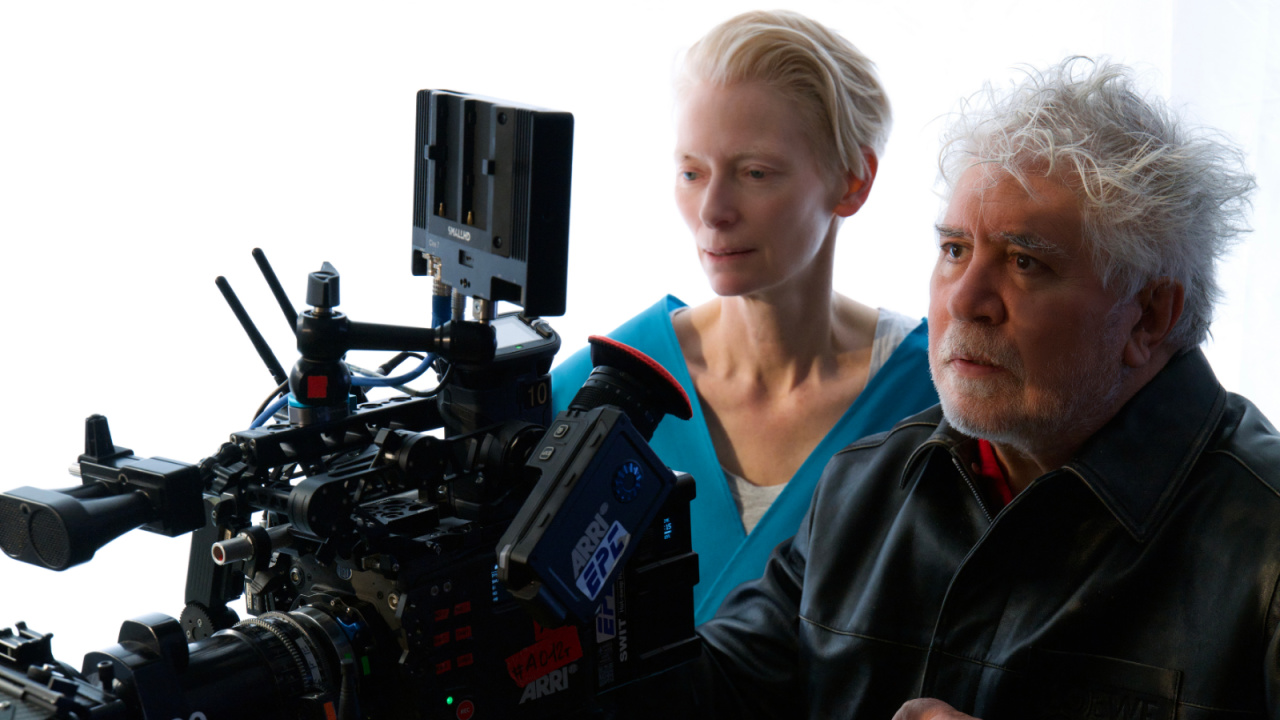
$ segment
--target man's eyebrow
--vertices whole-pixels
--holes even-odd
[[[1046,240],[1038,234],[1026,233],[1001,232],[994,234],[996,238],[1013,245],[1051,255],[1059,256],[1066,255],[1061,247]],[[963,229],[940,223],[934,226],[941,237],[972,240],[971,235]]]
[[[1066,254],[1061,247],[1048,241],[1036,234],[1003,232],[996,234],[999,238],[1009,243],[1026,249],[1057,256],[1062,256]]]

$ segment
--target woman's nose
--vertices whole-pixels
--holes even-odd
[[[707,227],[716,228],[722,228],[733,224],[738,218],[739,214],[734,190],[730,183],[716,177],[712,177],[706,186],[699,211],[699,218]]]

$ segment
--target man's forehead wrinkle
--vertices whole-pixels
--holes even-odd
[[[983,203],[988,201],[986,193],[1000,185],[1001,180],[1012,179],[1030,201],[1037,203],[1043,202],[1043,194],[1037,191],[1031,179],[1036,178],[1048,179],[1078,194],[1081,179],[1077,173],[1067,170],[1055,169],[1053,165],[1037,161],[1028,161],[1006,164],[991,160],[974,163],[969,169],[978,169],[981,182],[974,182],[971,189]]]

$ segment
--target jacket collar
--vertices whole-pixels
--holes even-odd
[[[1142,542],[1159,522],[1194,465],[1206,447],[1225,410],[1226,393],[1217,380],[1202,351],[1195,349],[1179,353],[1104,426],[1090,439],[1063,469],[1079,476],[1134,538]],[[944,449],[954,455],[962,455],[960,446],[974,441],[957,431],[943,418],[930,438],[918,448],[907,465],[908,473],[927,448]]]
[[[1143,540],[1162,517],[1198,458],[1202,455],[1225,410],[1226,393],[1217,380],[1202,351],[1195,349],[1174,357],[1163,370],[1135,395],[1107,425],[1091,438],[1067,467],[1078,473],[1136,539]]]

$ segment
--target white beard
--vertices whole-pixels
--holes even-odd
[[[1040,385],[1033,397],[1028,397],[1025,370],[1018,354],[983,326],[953,321],[936,347],[930,349],[930,368],[945,417],[959,432],[1032,455],[1085,431],[1093,432],[1114,414],[1116,401],[1123,389],[1128,369],[1118,359],[1115,349],[1120,346],[1118,312],[1110,315],[1103,336],[1074,356],[1060,356],[1044,374],[1054,382],[1049,386]],[[990,379],[959,377],[944,361],[956,355],[980,358],[1008,371]]]

